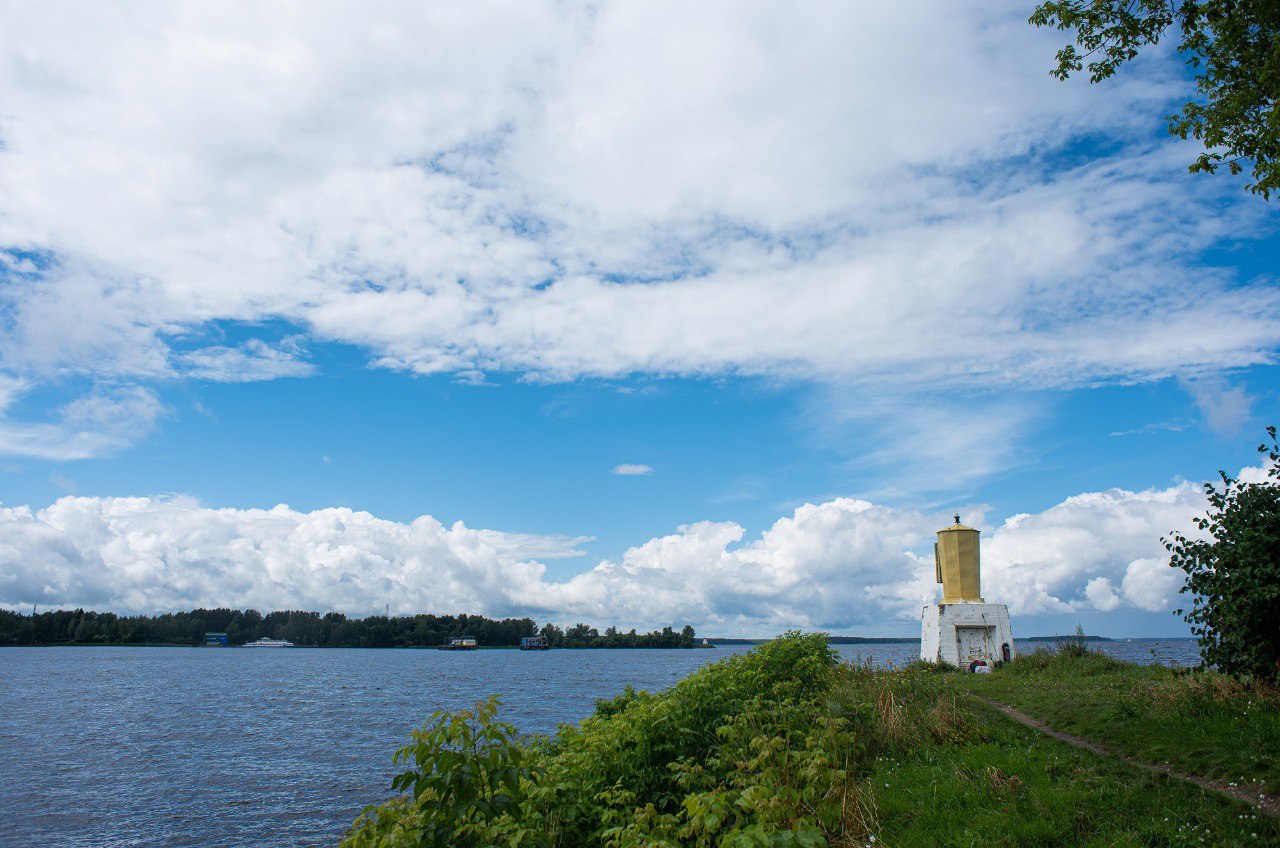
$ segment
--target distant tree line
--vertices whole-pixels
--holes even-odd
[[[264,614],[254,610],[202,609],[151,616],[126,616],[75,609],[41,612],[34,615],[0,609],[0,645],[136,645],[140,644],[203,645],[206,632],[226,633],[231,645],[241,645],[261,638],[284,639],[301,646],[378,648],[439,646],[454,637],[471,636],[482,646],[517,646],[523,636],[543,635],[551,647],[592,648],[685,648],[695,646],[694,629],[688,625],[678,632],[668,627],[647,634],[623,633],[610,626],[602,636],[595,628],[580,623],[566,630],[549,623],[540,629],[532,618],[497,620],[475,615],[440,616],[425,614],[412,616],[351,618],[336,612],[278,611]]]
[[[602,635],[593,627],[580,623],[563,630],[553,624],[547,624],[537,633],[545,638],[550,647],[581,648],[690,648],[695,646],[695,632],[692,626],[686,625],[680,632],[665,626],[661,631],[639,634],[634,628],[627,632],[621,632],[615,627],[608,627]]]

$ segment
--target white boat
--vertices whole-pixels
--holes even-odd
[[[254,642],[247,643],[242,647],[273,648],[291,648],[295,647],[294,643],[288,641],[271,639],[263,637]]]

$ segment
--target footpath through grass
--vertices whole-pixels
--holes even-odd
[[[1077,649],[1052,653],[1040,651],[1019,657],[988,675],[958,675],[962,685],[972,691],[1004,703],[1061,730],[1097,742],[1113,752],[1154,764],[1166,764],[1178,771],[1229,782],[1271,794],[1280,793],[1280,690],[1274,687],[1244,684],[1219,674],[1124,663],[1092,651]]]
[[[1198,787],[1068,745],[1016,724],[992,708],[963,696],[964,688],[978,675],[940,672],[920,665],[889,673],[852,669],[838,702],[845,707],[873,702],[879,713],[868,729],[888,740],[865,781],[867,797],[874,797],[878,841],[863,845],[914,846],[1219,846],[1280,844],[1280,820]]]

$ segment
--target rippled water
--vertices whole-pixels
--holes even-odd
[[[503,716],[525,732],[545,732],[590,714],[596,698],[611,696],[626,687],[663,689],[707,662],[749,649],[744,646],[723,646],[713,651],[593,650],[440,652],[431,650],[255,650],[183,648],[6,648],[0,654],[0,845],[89,846],[314,846],[335,844],[364,805],[386,799],[392,774],[391,754],[434,709],[461,709],[494,692],[504,696]],[[1137,640],[1100,644],[1108,653],[1137,662],[1193,663],[1196,657],[1194,642]],[[870,658],[877,664],[910,662],[919,652],[916,643],[839,647],[845,659]]]

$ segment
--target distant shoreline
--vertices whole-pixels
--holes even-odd
[[[433,648],[450,645],[453,640],[480,648],[523,646],[533,636],[549,648],[630,648],[683,649],[703,646],[692,625],[668,626],[646,633],[624,632],[611,625],[602,631],[581,622],[566,628],[550,622],[540,627],[531,617],[495,619],[473,614],[441,615],[426,613],[392,616],[388,614],[354,618],[335,611],[276,610],[265,613],[253,609],[205,608],[148,615],[122,615],[79,608],[38,611],[33,607],[32,614],[0,608],[0,645],[241,646],[267,639],[296,646],[337,648]]]
[[[90,642],[39,642],[35,643],[0,643],[0,648],[49,648],[66,647],[89,648],[148,648],[239,649],[246,645],[229,645],[225,646],[166,642],[140,642],[118,643]],[[561,646],[550,650],[572,650],[591,651],[614,650],[626,651],[633,650],[652,650],[673,651],[714,649],[714,645],[695,644],[691,646]],[[441,650],[439,645],[383,646],[338,646],[295,644],[292,649],[336,651],[351,650],[380,650],[433,651]],[[473,649],[480,651],[521,651],[519,645],[482,645]]]
[[[647,647],[634,646],[558,647],[553,650],[580,650],[587,651],[610,650],[704,650],[721,645],[757,645],[771,642],[772,638],[708,637],[705,644],[696,644],[691,646]],[[33,644],[0,643],[0,648],[40,647],[131,648],[162,648],[167,647],[202,648],[211,646],[169,642],[92,643],[84,642],[40,642]],[[919,637],[870,637],[834,636],[828,638],[828,645],[919,644]],[[331,650],[438,650],[438,646],[392,646],[378,647],[295,645],[297,649]],[[1167,636],[1145,637],[1113,637],[1088,635],[1083,638],[1089,642],[1120,642],[1132,639],[1162,641],[1194,641],[1194,637]],[[1016,642],[1037,643],[1051,643],[1081,638],[1073,634],[1045,635],[1019,638]],[[519,646],[511,645],[481,646],[477,650],[519,650]]]

